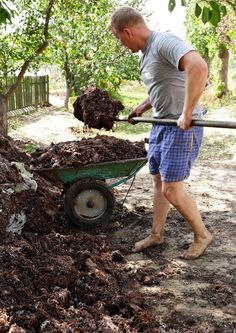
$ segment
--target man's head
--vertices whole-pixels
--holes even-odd
[[[124,6],[117,9],[112,15],[108,26],[111,31],[114,35],[120,42],[123,45],[128,48],[133,52],[137,52],[143,48],[145,44],[150,33],[150,29],[147,26],[141,14],[135,9],[128,6]]]

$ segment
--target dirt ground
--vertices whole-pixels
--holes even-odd
[[[127,282],[121,279],[120,284],[127,284],[136,296],[142,298],[145,305],[155,319],[149,321],[149,329],[146,319],[146,326],[140,324],[131,330],[124,324],[119,326],[115,319],[119,312],[116,304],[109,304],[110,309],[109,316],[104,317],[104,329],[98,330],[91,328],[91,332],[121,332],[196,333],[236,333],[236,304],[235,300],[236,270],[236,202],[236,130],[228,131],[222,130],[206,129],[206,138],[216,137],[224,143],[230,134],[230,144],[231,153],[229,157],[217,154],[209,158],[201,156],[195,165],[186,186],[188,190],[196,199],[206,225],[214,235],[213,243],[202,257],[197,260],[188,261],[181,259],[181,255],[191,242],[192,238],[191,231],[181,216],[172,208],[169,214],[165,231],[165,244],[145,250],[141,253],[131,254],[131,249],[135,241],[147,236],[150,231],[152,215],[152,181],[146,166],[139,172],[124,205],[124,211],[117,211],[111,223],[100,228],[87,231],[78,237],[78,242],[84,242],[84,246],[88,246],[87,255],[81,255],[81,260],[86,260],[87,267],[93,267],[93,271],[98,272],[97,267],[87,259],[92,258],[93,254],[97,256],[97,249],[105,239],[109,244],[107,251],[118,253],[115,257],[115,261],[122,262],[122,269],[127,275]],[[62,113],[48,109],[48,115],[36,114],[22,123],[20,128],[11,132],[10,136],[15,139],[20,139],[26,142],[34,140],[39,143],[46,144],[64,141],[76,139],[76,134],[70,131],[71,122],[77,121],[67,112]],[[115,195],[118,204],[122,202],[130,183],[128,182],[115,188]],[[66,286],[62,283],[59,289],[54,291],[56,299],[62,299],[64,303],[68,298]],[[132,308],[123,313],[123,318],[129,318],[131,312],[137,317],[135,310],[135,305],[141,307],[137,300],[131,302]],[[59,233],[64,234],[69,226],[62,226],[55,233],[55,245]],[[58,265],[66,269],[67,256]],[[59,330],[54,332],[90,332],[73,329],[74,331]],[[61,240],[65,253],[69,253],[65,243],[61,235]],[[49,303],[47,311],[56,305],[44,300]],[[99,238],[99,242],[91,240],[95,235]],[[79,319],[83,320],[82,309],[79,314]],[[70,309],[73,319],[76,313]],[[97,310],[103,305],[97,303]],[[0,332],[9,332],[3,328]],[[84,288],[81,284],[76,288]],[[44,128],[50,129],[45,133]],[[20,309],[16,315],[20,316]],[[218,149],[224,150],[224,146]],[[52,260],[55,260],[55,252]],[[27,333],[32,331],[25,329]],[[100,290],[97,285],[95,289]]]

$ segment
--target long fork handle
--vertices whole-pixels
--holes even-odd
[[[236,129],[236,121],[225,121],[211,120],[193,119],[192,122],[192,126],[209,127],[223,128]],[[132,118],[132,120],[137,123],[152,123],[157,124],[168,125],[177,126],[177,120],[175,119],[164,119],[166,118],[161,119],[150,117],[136,117]],[[116,119],[118,121],[128,121],[128,117],[123,117],[122,119],[121,117]]]

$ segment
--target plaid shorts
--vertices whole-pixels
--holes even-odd
[[[194,127],[188,130],[183,130],[175,126],[161,125],[153,125],[150,136],[149,143],[148,157],[150,174],[154,175],[160,173],[162,182],[176,182],[184,180],[189,176],[191,168],[198,155],[200,146],[201,146],[203,135],[203,128],[199,127]]]

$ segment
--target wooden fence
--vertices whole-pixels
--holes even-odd
[[[7,102],[8,111],[23,109],[32,106],[36,107],[41,105],[47,105],[49,102],[49,76],[47,75],[45,76],[26,76],[21,82],[15,93],[11,96],[9,98]],[[14,79],[7,81],[7,87],[14,83]]]

